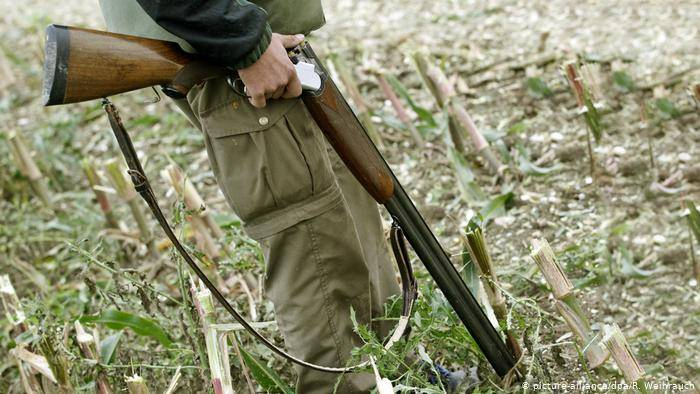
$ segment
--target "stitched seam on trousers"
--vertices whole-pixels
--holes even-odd
[[[315,181],[313,173],[306,154],[302,148],[302,145],[296,131],[292,126],[291,121],[290,123],[285,115],[284,120],[286,123],[287,128],[291,137],[294,141],[304,163],[306,167],[309,176],[312,195],[316,193]]]
[[[308,230],[311,240],[311,245],[314,257],[316,261],[316,265],[320,274],[321,289],[323,294],[324,304],[324,308],[328,317],[328,321],[332,334],[333,339],[336,345],[336,354],[339,365],[342,365],[342,358],[340,352],[341,345],[338,337],[337,328],[333,320],[335,312],[332,309],[330,303],[328,290],[327,275],[323,262],[319,254],[317,239],[311,223],[307,222],[306,226]]]
[[[273,201],[273,203],[277,208],[279,205],[279,199],[275,192],[273,188],[272,179],[272,175],[268,166],[264,164],[262,168],[263,176],[263,180],[266,184],[267,188],[269,191]],[[254,132],[248,134],[248,136],[257,149],[260,155],[262,155],[266,160],[267,156],[267,151],[266,147],[257,140],[261,134]],[[265,159],[265,164],[267,162]]]
[[[223,185],[219,180],[222,179],[221,172],[217,158],[215,153],[212,139],[207,130],[203,128],[202,133],[203,137],[206,141],[205,145],[207,150],[207,156],[210,162],[210,165],[219,186],[219,188],[224,195],[226,200],[234,211],[235,212],[239,212],[238,207],[233,202],[234,200]]]

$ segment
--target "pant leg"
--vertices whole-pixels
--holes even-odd
[[[372,317],[384,315],[384,303],[390,297],[401,293],[392,263],[393,259],[388,249],[387,238],[383,226],[378,205],[347,168],[338,155],[329,144],[328,153],[336,179],[341,189],[343,197],[347,204],[355,226],[356,231],[370,276]],[[371,327],[382,337],[386,337],[395,324],[384,321]]]
[[[215,80],[193,90],[188,98],[192,111],[201,125],[213,171],[230,205],[242,220],[249,235],[260,242],[267,262],[265,290],[275,307],[276,316],[288,351],[306,361],[329,366],[344,366],[353,347],[359,344],[350,319],[350,307],[354,309],[359,323],[368,323],[372,313],[379,313],[387,296],[398,290],[387,252],[377,207],[337,159],[331,164],[325,141],[300,100],[273,101],[263,110],[254,109],[244,100],[234,95],[223,82]],[[337,382],[338,375],[319,372],[295,366],[298,375],[297,391],[301,393],[329,393]],[[340,393],[367,392],[374,384],[370,374],[348,374],[339,387]]]

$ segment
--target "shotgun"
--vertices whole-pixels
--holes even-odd
[[[498,375],[504,376],[516,365],[515,355],[511,353],[501,336],[490,322],[463,281],[444,250],[358,120],[319,59],[307,43],[290,54],[295,62],[313,66],[321,81],[319,89],[303,91],[302,100],[327,139],[353,174],[377,203],[384,206],[401,229],[415,252]],[[235,70],[209,63],[204,58],[184,52],[176,43],[73,27],[50,25],[47,29],[42,97],[45,106],[72,103],[101,98],[138,89],[160,85],[166,95],[176,98],[183,98],[193,85],[212,78],[235,77]]]

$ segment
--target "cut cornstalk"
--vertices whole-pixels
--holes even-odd
[[[446,110],[450,97],[455,94],[454,90],[446,80],[442,81],[440,69],[437,73],[431,69],[431,65],[426,57],[420,51],[413,54],[414,63],[423,83],[428,89],[434,98],[438,107],[442,110]],[[451,142],[455,150],[461,155],[466,157],[466,151],[461,134],[461,127],[458,120],[448,110],[448,130]],[[438,85],[437,80],[441,80],[442,84]]]
[[[232,380],[230,372],[229,356],[227,344],[227,337],[225,333],[220,334],[218,330],[211,325],[216,324],[215,317],[215,311],[211,292],[199,281],[199,287],[190,277],[191,287],[191,291],[196,309],[200,317],[205,339],[213,389],[215,394],[233,394]]]
[[[44,374],[55,383],[55,379],[44,357],[30,352],[22,347],[17,347],[9,351],[16,360],[20,375],[20,379],[23,387],[27,393],[38,393],[42,392],[39,382],[33,372]],[[27,331],[29,327],[26,322],[26,316],[21,305],[18,297],[8,275],[0,275],[0,297],[2,304],[5,317],[16,330],[14,334],[18,335]]]
[[[538,49],[538,53],[544,53],[547,45],[548,38],[550,37],[550,31],[545,31],[540,34],[539,39]]]
[[[194,235],[197,241],[198,248],[200,248],[211,260],[216,261],[221,257],[221,251],[219,247],[208,231],[208,229],[203,218],[196,216],[189,216],[187,219],[192,227]]]
[[[26,143],[19,133],[11,131],[8,137],[11,152],[21,174],[28,179],[31,188],[34,193],[45,206],[51,208],[52,204],[48,185],[28,148]]]
[[[43,356],[33,353],[22,347],[18,347],[11,349],[9,353],[19,361],[20,361],[21,369],[23,369],[25,363],[29,368],[29,373],[26,375],[28,383],[34,380],[32,374],[34,372],[41,374],[53,383],[57,384],[58,382],[46,358]]]
[[[378,370],[373,356],[370,356],[370,363],[372,367],[374,374],[376,386],[376,390],[377,394],[393,394],[395,391],[391,381],[387,378],[381,376]]]
[[[20,358],[16,357],[14,353],[16,352],[18,348],[14,348],[9,352],[15,359],[16,364],[19,372],[20,381],[24,390],[26,394],[32,394],[39,393],[43,392],[41,385],[32,372],[31,367],[22,362]]]
[[[6,319],[17,329],[19,334],[28,330],[25,322],[26,316],[21,305],[18,297],[8,275],[0,275],[0,297],[2,301],[2,304]]]
[[[467,158],[466,151],[464,145],[462,134],[464,133],[462,127],[452,114],[448,113],[447,115],[448,127],[449,138],[452,143],[453,150],[463,157]]]
[[[508,328],[508,312],[505,298],[501,289],[500,284],[489,253],[483,233],[480,227],[476,227],[475,229],[466,233],[467,245],[469,253],[473,261],[477,262],[477,268],[490,304],[491,304],[499,324],[503,329],[507,339],[507,342],[516,359],[520,357],[521,353],[521,349],[515,337]]]
[[[423,147],[425,143],[424,139],[418,131],[414,123],[411,119],[407,110],[396,94],[393,89],[384,76],[383,72],[378,72],[376,75],[379,86],[384,95],[390,102],[399,119],[409,131],[417,146]]]
[[[566,77],[577,101],[579,114],[582,114],[585,120],[587,129],[587,146],[589,158],[591,177],[595,178],[596,174],[596,166],[591,137],[591,133],[597,142],[600,138],[602,132],[598,112],[587,91],[582,79],[578,74],[575,63],[571,62],[564,65],[564,69]]]
[[[205,210],[205,203],[190,181],[184,175],[181,169],[173,163],[166,168],[162,175],[173,187],[178,195],[181,197],[188,212],[187,219],[191,226],[199,247],[210,259],[215,260],[221,256],[221,252],[212,235],[218,238],[223,236],[223,232],[210,215]]]
[[[581,65],[581,75],[583,79],[585,85],[589,88],[592,98],[596,102],[601,103],[605,101],[605,98],[603,94],[603,90],[601,87],[601,80],[600,65],[596,63],[589,63]]]
[[[656,166],[654,158],[653,141],[653,129],[650,127],[648,113],[647,115],[648,108],[646,104],[642,101],[640,104],[640,110],[641,128],[646,131],[647,147],[647,153],[651,175],[652,182],[655,182],[657,179],[657,173]]]
[[[134,376],[126,377],[125,380],[129,393],[132,394],[150,394],[150,391],[143,378],[137,374],[132,375]]]
[[[93,192],[106,221],[108,227],[113,228],[119,228],[118,222],[114,214],[106,192],[104,190],[101,179],[92,161],[88,159],[84,159],[81,163],[89,184]]]
[[[39,346],[50,368],[61,393],[73,393],[74,389],[71,382],[70,376],[70,369],[71,365],[68,359],[61,351],[56,349],[56,345],[53,338],[49,336],[44,336],[40,342]]]
[[[74,323],[76,334],[76,340],[83,355],[88,359],[97,361],[97,349],[95,337],[91,334],[87,333],[80,322],[77,319]],[[112,389],[105,378],[102,373],[98,372],[98,375],[95,380],[96,384],[96,390],[98,394],[108,394],[112,393]]]
[[[466,233],[468,251],[473,261],[476,261],[479,273],[485,285],[485,289],[491,304],[499,320],[499,321],[507,319],[507,309],[505,299],[500,289],[497,276],[493,268],[493,264],[487,248],[483,234],[479,227],[474,230]]]
[[[615,322],[613,325],[605,325],[603,328],[603,337],[602,341],[610,352],[618,367],[622,372],[628,384],[637,383],[643,385],[643,380],[646,373],[635,357],[630,346],[620,328]]]
[[[165,394],[173,394],[177,388],[178,385],[182,375],[181,372],[181,368],[179,365],[175,373],[171,379],[171,380],[167,388],[164,393]]]
[[[697,83],[693,85],[691,89],[692,90],[692,94],[697,104],[698,104],[698,108],[700,108],[700,83]]]
[[[197,245],[211,260],[217,260],[221,255],[221,251],[212,236],[219,237],[224,234],[209,214],[205,210],[205,203],[190,181],[186,179],[183,173],[179,167],[173,163],[160,173],[164,179],[172,185],[176,192],[182,199],[187,210],[186,219],[190,225],[197,241]]]
[[[461,125],[465,128],[477,152],[486,162],[493,173],[499,173],[502,165],[491,149],[488,143],[481,133],[478,130],[471,117],[463,107],[456,105],[451,105],[450,110],[459,121]]]
[[[150,231],[145,217],[138,202],[137,193],[132,183],[128,180],[125,174],[124,168],[120,162],[116,160],[112,160],[106,164],[105,168],[108,176],[117,194],[129,207],[133,217],[138,227],[142,242],[147,246],[150,253],[154,255],[157,253],[156,250],[155,242]]]
[[[372,116],[372,112],[361,94],[358,86],[352,74],[343,61],[340,56],[333,56],[332,61],[335,69],[340,79],[352,101],[354,103],[358,118],[365,127],[366,130],[371,139],[380,147],[384,146],[384,142],[373,123],[371,118]]]
[[[447,94],[449,94],[448,87],[444,85],[442,90],[438,88],[433,78],[429,77],[429,70],[431,66],[426,56],[419,52],[414,52],[413,57],[415,65],[424,84],[428,89],[440,108],[444,108],[448,99]]]
[[[166,168],[171,184],[179,195],[183,198],[186,207],[189,211],[198,212],[198,216],[202,218],[205,224],[209,229],[215,238],[219,238],[223,236],[223,232],[218,225],[207,211],[206,204],[199,194],[190,180],[186,178],[182,170],[176,164],[172,163]]]
[[[76,331],[76,340],[81,351],[86,358],[94,360],[96,359],[95,354],[94,344],[94,340],[93,336],[85,331],[81,323],[77,320],[73,323]]]
[[[604,363],[609,356],[609,352],[600,344],[600,337],[594,334],[590,324],[573,291],[574,287],[564,272],[562,267],[556,259],[552,250],[546,239],[533,240],[531,257],[536,263],[549,285],[556,300],[555,306],[558,311],[581,344],[590,369],[595,369]]]
[[[456,93],[454,88],[441,69],[428,61],[425,56],[419,53],[414,53],[414,60],[417,68],[425,84],[433,95],[439,107],[447,112],[450,124],[449,126],[450,135],[453,145],[458,152],[465,155],[465,150],[459,132],[459,128],[465,130],[471,141],[477,154],[481,156],[493,174],[498,174],[501,170],[501,164],[499,160],[493,153],[488,143],[476,126],[471,117],[466,110],[455,101]]]

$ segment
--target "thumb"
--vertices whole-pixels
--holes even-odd
[[[279,35],[280,40],[282,44],[285,48],[292,48],[302,43],[305,37],[303,34],[297,34],[295,35]]]

